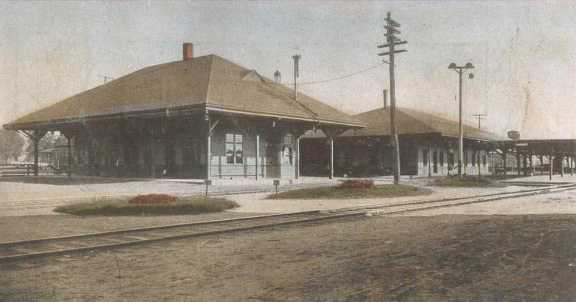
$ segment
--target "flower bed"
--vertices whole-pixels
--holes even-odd
[[[128,203],[133,204],[163,204],[172,203],[176,202],[177,198],[177,197],[171,195],[163,194],[147,194],[143,195],[139,195],[129,200]]]
[[[362,179],[358,180],[346,180],[342,181],[338,184],[337,188],[346,189],[371,189],[375,187],[374,181],[369,179]]]
[[[130,199],[104,199],[96,200],[92,202],[72,204],[58,207],[54,210],[55,212],[82,216],[94,215],[117,216],[146,215],[181,215],[219,212],[238,207],[238,203],[222,198],[198,197],[183,197],[179,198],[168,195],[168,197],[146,197],[146,195],[141,195],[145,197],[137,197]]]

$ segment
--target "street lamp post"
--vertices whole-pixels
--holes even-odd
[[[462,98],[462,75],[466,69],[473,69],[474,67],[472,63],[467,63],[463,66],[458,66],[454,63],[450,63],[448,68],[454,70],[458,73],[459,77],[459,142],[458,171],[458,177],[462,179],[462,162],[464,153],[463,148],[463,132],[462,113],[463,109]],[[472,79],[474,74],[470,73],[468,78]]]

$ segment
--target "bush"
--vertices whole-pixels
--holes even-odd
[[[90,215],[120,216],[141,215],[179,215],[218,212],[238,207],[238,203],[222,198],[198,197],[184,197],[182,198],[176,198],[175,202],[137,204],[131,203],[129,199],[102,199],[84,203],[78,203],[58,207],[53,211],[61,213],[83,216]]]
[[[139,195],[129,200],[128,203],[133,204],[165,204],[172,203],[176,202],[177,198],[177,197],[165,194],[146,194],[144,195]]]
[[[269,199],[345,199],[368,198],[384,198],[404,196],[412,196],[429,194],[432,191],[408,185],[400,185],[386,184],[360,189],[357,187],[323,187],[299,189],[279,193],[266,197]],[[363,183],[359,185],[355,183],[354,186],[368,186],[369,184]]]
[[[371,189],[375,187],[374,181],[369,179],[364,179],[366,180],[345,180],[338,184],[337,188],[342,189]]]

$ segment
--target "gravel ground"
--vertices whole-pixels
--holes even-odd
[[[91,216],[83,217],[68,215],[21,216],[5,217],[0,217],[0,242],[5,242],[36,239],[59,236],[65,236],[125,229],[157,226],[171,224],[187,223],[205,221],[264,215],[256,213],[244,213],[222,212],[220,213],[213,213],[193,215],[146,216],[117,216],[113,217],[97,216]]]
[[[296,301],[572,301],[576,294],[576,216],[452,216],[442,215],[433,217],[364,218],[323,224],[314,224],[248,232],[235,235],[172,241],[105,252],[45,259],[13,264],[0,264],[0,301]]]
[[[409,216],[428,216],[444,214],[481,215],[515,215],[538,214],[576,214],[576,190],[541,195],[537,195],[519,198],[507,199],[491,202],[473,204],[449,208],[445,208],[418,212],[410,213]]]

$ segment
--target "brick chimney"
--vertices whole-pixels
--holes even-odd
[[[184,43],[183,44],[183,61],[193,59],[194,56],[193,51],[193,44],[188,42]]]

